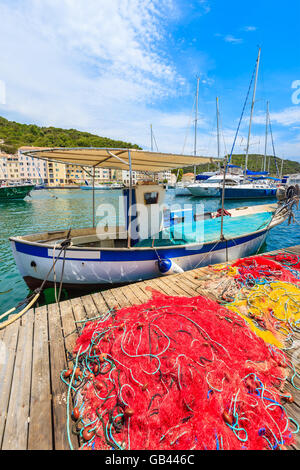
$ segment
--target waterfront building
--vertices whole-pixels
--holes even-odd
[[[19,149],[17,154],[15,158],[18,163],[18,170],[19,172],[18,177],[19,181],[23,182],[30,181],[36,184],[44,182],[48,179],[48,175],[47,162],[39,159],[34,159],[28,156],[23,155],[21,151],[29,150],[33,147],[23,147]]]
[[[166,183],[171,184],[173,180],[171,171],[169,170],[167,171],[163,171],[165,172],[158,173],[158,180],[161,182],[168,182]],[[175,178],[175,183],[176,181],[176,176]]]
[[[0,179],[13,183],[18,182],[24,183],[29,181],[35,184],[43,183],[50,187],[79,186],[87,182],[91,184],[92,180],[91,176],[92,168],[86,168],[76,165],[66,164],[55,162],[51,162],[26,156],[21,152],[23,151],[43,149],[39,147],[26,147],[20,148],[16,154],[7,154],[0,151]],[[111,169],[95,168],[95,184],[108,183],[112,181],[122,181],[121,173]]]

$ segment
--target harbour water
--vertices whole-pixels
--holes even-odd
[[[59,229],[78,228],[88,227],[92,225],[92,191],[87,191],[58,189],[60,190],[48,190],[34,191],[31,197],[23,201],[15,201],[0,203],[0,314],[13,307],[28,295],[29,290],[21,277],[15,264],[8,237]],[[300,226],[296,224],[289,226],[285,223],[273,229],[269,233],[261,251],[265,252],[300,244]],[[170,206],[176,204],[180,206],[203,204],[205,211],[217,211],[221,206],[221,201],[217,199],[199,199],[186,196],[176,197],[173,189],[166,192],[166,204]],[[102,204],[112,204],[118,213],[120,191],[96,191],[96,207]],[[249,201],[228,201],[224,204],[226,209],[257,204],[273,203],[275,200]],[[300,224],[300,210],[295,212],[296,219]],[[101,223],[99,216],[95,221]],[[116,220],[111,220],[112,225]]]

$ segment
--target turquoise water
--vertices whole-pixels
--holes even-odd
[[[25,201],[12,201],[8,203],[0,203],[0,314],[12,307],[25,298],[29,292],[27,287],[16,268],[9,241],[9,236],[14,236],[59,229],[88,227],[92,225],[92,192],[76,190],[33,191],[33,196]],[[286,222],[270,231],[262,250],[267,251],[300,244],[300,236],[299,225],[295,224],[290,226]],[[203,203],[205,212],[214,211],[220,209],[220,201],[216,199],[198,199],[190,197],[175,197],[174,191],[170,190],[166,194],[165,202],[169,205],[175,204],[179,207],[192,206],[199,212]],[[120,191],[106,192],[96,191],[96,206],[110,204],[114,206],[116,215],[111,215],[111,223],[115,221],[119,213],[121,213],[120,222],[123,220],[122,211],[119,207]],[[225,205],[226,209],[241,206],[275,202],[273,200],[262,201],[228,201]],[[300,212],[296,211],[296,217],[300,223]],[[101,220],[100,213],[97,219],[97,223]]]

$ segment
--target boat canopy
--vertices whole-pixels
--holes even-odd
[[[164,171],[202,164],[212,163],[218,159],[209,157],[205,157],[185,155],[181,155],[132,149],[96,148],[51,148],[47,149],[35,149],[23,151],[22,154],[35,158],[62,163],[88,167],[127,170],[150,172],[154,173]]]
[[[247,169],[247,173],[246,174],[250,176],[250,175],[257,176],[255,175],[260,176],[267,176],[269,173],[267,171],[261,172],[252,171]]]
[[[273,177],[267,176],[262,176],[258,177],[248,178],[252,181],[263,180],[267,180],[282,181],[280,180],[282,179]]]

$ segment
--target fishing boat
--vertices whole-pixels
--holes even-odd
[[[31,184],[12,184],[2,183],[2,185],[0,181],[0,201],[2,202],[7,201],[22,200],[27,196],[28,196],[35,186]]]
[[[153,173],[208,162],[209,158],[180,155],[175,155],[124,149],[63,149],[25,152],[33,157],[68,163],[76,162],[82,165],[99,166],[121,169],[129,168],[131,187],[124,189],[120,201],[124,209],[124,223],[110,226],[108,221],[96,226],[95,211],[95,196],[92,210],[93,223],[90,228],[76,229],[63,228],[59,230],[10,237],[10,241],[17,266],[27,285],[32,289],[38,288],[43,283],[52,286],[59,282],[69,290],[94,290],[106,285],[129,283],[193,269],[205,265],[222,262],[254,254],[260,249],[270,229],[283,222],[290,214],[291,206],[286,203],[237,208],[230,211],[200,214],[190,212],[182,217],[169,210],[169,222],[165,223],[164,198],[165,191],[163,186],[149,182],[132,186],[132,171],[140,171],[146,168]]]

